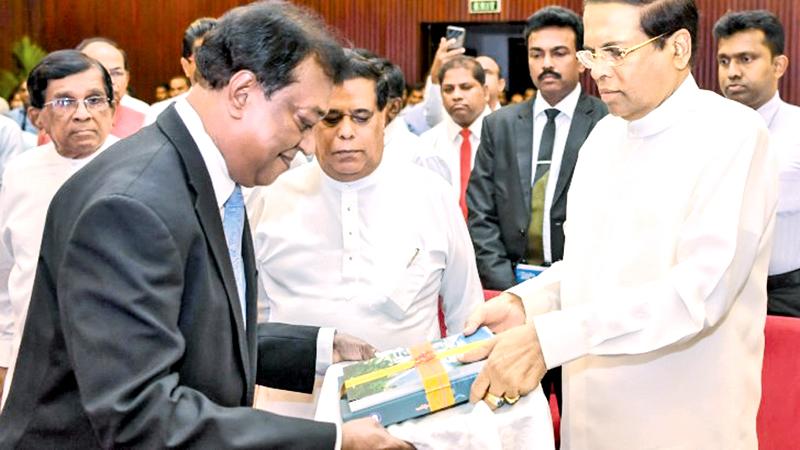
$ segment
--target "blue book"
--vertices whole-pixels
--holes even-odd
[[[535,277],[542,273],[547,267],[535,265],[523,264],[518,264],[515,268],[515,273],[516,283],[518,284]]]
[[[413,366],[405,370],[395,371],[388,369],[398,365],[413,363],[410,348],[400,348],[392,350],[378,353],[375,358],[345,367],[343,376],[340,380],[340,384],[344,385],[350,380],[378,375],[369,381],[347,388],[340,402],[342,417],[344,421],[370,416],[375,416],[384,426],[432,413],[419,371]],[[431,348],[437,354],[447,355],[438,359],[448,376],[454,405],[466,402],[474,379],[484,365],[484,360],[464,365],[457,360],[460,353],[450,354],[461,349],[472,347],[493,336],[489,328],[483,327],[470,336],[455,335],[431,342]]]

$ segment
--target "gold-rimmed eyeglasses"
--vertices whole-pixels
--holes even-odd
[[[587,50],[583,50],[576,52],[576,57],[583,66],[590,69],[601,66],[610,67],[617,67],[623,64],[626,56],[639,49],[665,36],[670,33],[662,33],[662,34],[649,39],[641,43],[631,47],[625,48],[618,46],[606,46],[594,51]]]
[[[95,95],[81,99],[77,99],[69,97],[62,97],[56,98],[48,102],[44,103],[43,107],[50,106],[55,114],[65,115],[74,113],[77,110],[79,101],[83,103],[87,111],[91,113],[104,111],[108,109],[111,103],[110,98]]]

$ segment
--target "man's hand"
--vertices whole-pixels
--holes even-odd
[[[361,450],[383,449],[414,450],[413,446],[406,442],[396,438],[391,435],[372,417],[350,421],[342,425],[342,450]]]
[[[438,73],[441,68],[446,62],[455,57],[461,55],[465,52],[465,49],[461,47],[450,50],[448,49],[448,45],[455,43],[455,39],[446,40],[446,38],[442,37],[432,63],[430,73],[432,83],[437,85],[441,82],[438,78]]]
[[[463,332],[466,335],[470,335],[476,331],[480,326],[485,325],[494,333],[499,333],[520,325],[524,324],[526,317],[524,307],[520,298],[512,293],[504,292],[499,295],[483,303],[471,314],[466,323]]]
[[[374,356],[376,349],[371,345],[362,340],[347,334],[336,331],[334,336],[333,347],[333,363],[337,363],[343,361],[358,361],[370,359]]]
[[[489,393],[499,398],[505,398],[507,402],[512,403],[521,396],[526,395],[537,387],[546,371],[545,364],[534,324],[525,324],[499,334],[489,341],[486,345],[465,354],[459,359],[463,362],[471,362],[480,360],[488,356],[486,364],[473,383],[470,395],[470,401],[474,403],[482,399]],[[487,402],[491,409],[495,409],[497,405]]]

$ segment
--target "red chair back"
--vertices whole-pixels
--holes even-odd
[[[775,316],[767,316],[765,331],[765,347],[762,371],[762,397],[757,419],[757,430],[760,450],[799,448],[800,444],[800,358],[796,352],[800,349],[800,319]]]

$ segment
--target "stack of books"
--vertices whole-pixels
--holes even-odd
[[[464,365],[457,360],[459,356],[482,345],[484,341],[493,337],[490,329],[483,327],[470,336],[454,335],[411,348],[399,348],[379,353],[372,359],[345,367],[342,380],[343,390],[340,402],[343,421],[370,416],[374,416],[385,426],[428,414],[467,401],[472,383],[483,366],[484,360]]]

